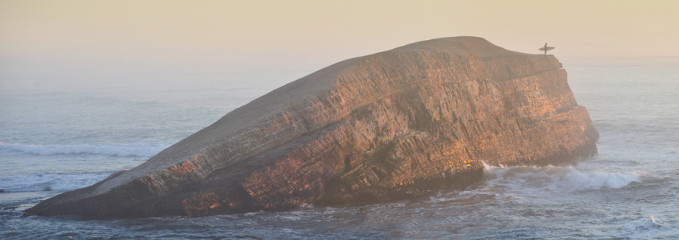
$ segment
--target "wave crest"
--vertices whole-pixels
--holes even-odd
[[[116,143],[100,145],[90,144],[58,145],[40,145],[28,144],[8,143],[0,142],[0,151],[20,153],[32,155],[46,156],[49,155],[98,155],[118,157],[151,157],[168,146],[165,144],[140,142],[132,143]]]
[[[67,174],[49,174],[27,175],[12,176],[0,177],[0,188],[5,192],[30,192],[53,191],[61,192],[73,190],[89,186],[100,181],[109,176],[112,172],[101,172],[97,173]]]

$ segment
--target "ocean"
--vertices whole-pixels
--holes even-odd
[[[68,88],[0,88],[0,235],[0,239],[274,239],[437,239],[679,239],[679,61],[675,59],[620,58],[616,59],[562,59],[569,76],[569,83],[579,104],[587,108],[600,135],[598,155],[571,166],[521,167],[485,166],[483,181],[463,189],[432,191],[429,198],[353,207],[307,207],[287,212],[263,212],[201,217],[167,217],[109,220],[84,220],[73,217],[22,217],[22,211],[49,197],[96,183],[112,173],[139,165],[154,154],[215,121],[228,112],[279,86],[302,76],[305,72],[287,72],[283,74],[252,73],[238,76],[239,81],[210,81],[203,84],[127,86],[76,89]]]

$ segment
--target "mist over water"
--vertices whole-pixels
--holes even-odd
[[[20,217],[22,211],[51,196],[90,185],[117,171],[129,169],[140,164],[157,152],[215,121],[231,110],[303,74],[290,72],[289,76],[253,75],[258,81],[234,83],[208,82],[209,87],[200,84],[133,89],[127,88],[48,90],[0,90],[0,190],[0,238],[162,238],[451,238],[472,239],[505,238],[586,238],[679,239],[679,128],[679,61],[649,64],[645,61],[619,59],[615,61],[586,62],[563,62],[569,76],[569,83],[579,104],[587,107],[595,126],[601,135],[598,155],[572,166],[520,167],[486,166],[482,181],[466,189],[434,191],[428,198],[367,206],[324,208],[310,206],[295,211],[272,213],[265,212],[193,218],[177,217],[96,221],[70,218]]]

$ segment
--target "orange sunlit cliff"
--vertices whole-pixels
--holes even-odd
[[[480,180],[484,161],[489,164],[520,165],[541,165],[569,162],[595,153],[598,136],[584,107],[578,106],[566,81],[566,71],[553,55],[526,54],[509,51],[476,37],[455,37],[418,42],[391,50],[339,62],[279,88],[231,112],[216,122],[159,153],[140,166],[115,174],[93,186],[55,196],[28,210],[28,214],[47,215],[70,214],[96,218],[138,217],[172,215],[207,215],[263,210],[286,210],[308,204],[327,205],[360,204],[423,196],[427,190],[466,185]]]

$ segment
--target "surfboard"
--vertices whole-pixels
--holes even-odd
[[[555,47],[544,47],[542,48],[538,49],[541,51],[556,49],[555,48]]]

